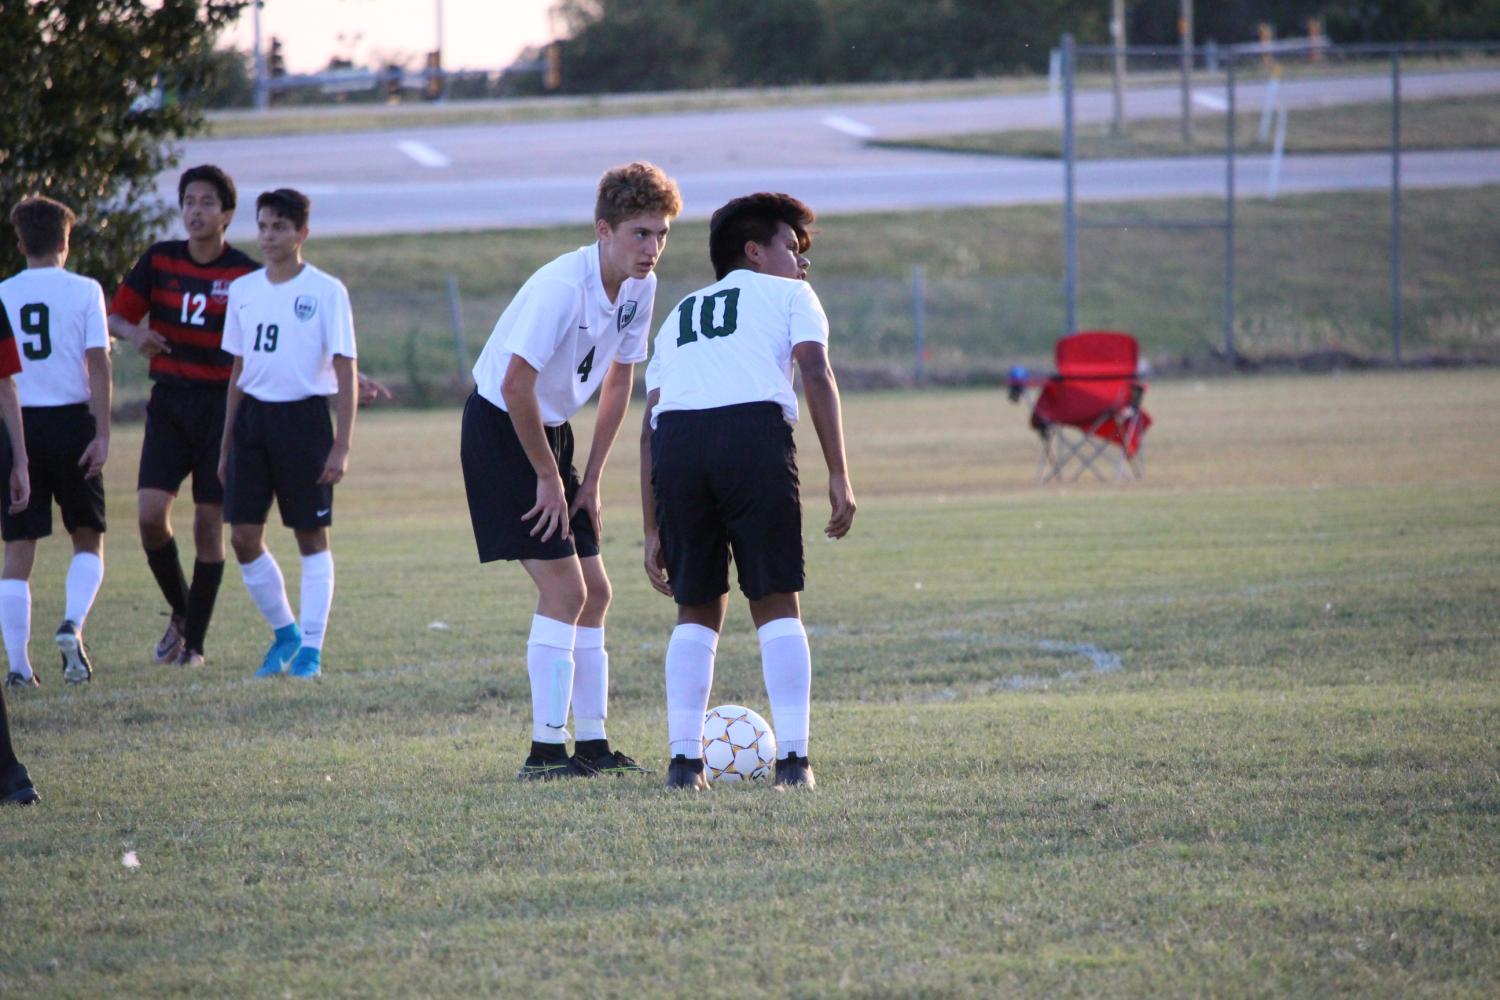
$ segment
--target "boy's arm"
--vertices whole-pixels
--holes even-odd
[[[537,520],[529,534],[547,542],[555,533],[564,539],[570,536],[568,508],[561,472],[547,442],[536,393],[537,370],[519,355],[513,354],[501,384],[501,390],[511,422],[537,477],[536,504],[522,516],[522,521]]]
[[[589,456],[578,493],[569,509],[569,517],[581,509],[587,510],[597,536],[602,537],[602,505],[599,493],[603,470],[626,414],[633,390],[633,364],[614,361],[601,385],[598,409]]]
[[[663,560],[656,516],[656,505],[652,482],[653,465],[651,451],[651,414],[659,399],[660,389],[654,389],[648,393],[642,424],[640,440],[640,479],[644,544],[644,568],[649,581],[654,589],[667,596],[673,596]]]
[[[357,364],[354,358],[341,355],[334,355],[332,362],[338,385],[336,397],[336,414],[334,442],[318,481],[319,485],[339,483],[346,473],[352,440],[352,435],[358,401],[357,376]]]
[[[25,510],[30,501],[29,459],[26,448],[19,397],[13,378],[8,375],[0,379],[0,415],[10,439],[12,455],[12,467],[9,482],[10,512],[14,514]]]
[[[802,376],[807,407],[820,443],[829,475],[829,496],[832,512],[824,534],[831,538],[841,538],[851,529],[856,507],[848,472],[844,448],[840,398],[825,346],[817,341],[805,341],[794,345],[792,353]]]
[[[95,435],[83,452],[78,463],[87,478],[101,473],[107,459],[111,433],[112,382],[112,364],[108,349],[99,347],[86,348],[85,356],[90,388],[89,408],[95,422]]]
[[[243,358],[235,355],[228,384],[221,453],[218,468],[218,473],[221,484],[227,485],[227,464],[232,444],[232,433],[236,414],[244,395],[238,384],[242,372]]]

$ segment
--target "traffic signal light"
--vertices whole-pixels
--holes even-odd
[[[286,75],[286,70],[281,40],[273,36],[270,40],[267,62],[268,72],[271,77],[281,77]]]

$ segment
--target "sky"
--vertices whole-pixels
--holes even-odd
[[[386,59],[416,65],[419,57],[437,46],[438,9],[442,9],[444,64],[449,69],[498,69],[512,62],[523,48],[552,40],[551,22],[548,13],[555,0],[264,0],[261,17],[263,39],[279,37],[289,72],[313,72],[324,68],[334,55],[352,59],[356,65],[370,65]],[[253,15],[248,8],[235,26],[226,33],[220,44],[247,51],[253,46]]]

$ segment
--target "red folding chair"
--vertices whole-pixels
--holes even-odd
[[[1078,480],[1086,469],[1102,481],[1107,479],[1099,461],[1107,454],[1113,455],[1115,478],[1132,479],[1143,476],[1142,438],[1153,421],[1139,406],[1146,387],[1138,375],[1139,352],[1136,337],[1122,332],[1092,331],[1072,334],[1059,340],[1055,348],[1056,373],[1033,384],[1038,389],[1029,422],[1042,438],[1043,450],[1037,473],[1039,483],[1062,479]],[[1016,376],[1012,377],[1011,398],[1019,398]]]

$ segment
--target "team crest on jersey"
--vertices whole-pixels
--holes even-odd
[[[317,301],[315,297],[308,295],[299,295],[294,302],[294,311],[297,318],[303,321],[309,320],[315,315],[317,308]]]
[[[623,330],[633,319],[637,312],[637,300],[627,300],[621,306],[618,313],[618,323],[617,328]]]
[[[211,296],[214,301],[223,301],[227,300],[230,282],[225,279],[215,279],[212,285]]]

